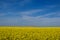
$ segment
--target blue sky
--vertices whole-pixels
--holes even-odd
[[[11,26],[15,25],[20,26],[60,26],[60,0],[0,0],[0,25],[8,25],[6,26],[10,25],[8,26],[12,25]]]

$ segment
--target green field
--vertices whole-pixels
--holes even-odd
[[[27,26],[23,27],[18,27],[20,26],[16,27],[17,26],[14,27],[2,26],[0,28],[0,40],[60,40],[60,27],[34,27],[30,26],[32,27],[29,26],[25,27]]]

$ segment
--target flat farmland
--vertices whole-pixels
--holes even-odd
[[[27,27],[26,26],[24,27],[16,27],[18,26],[14,27],[8,27],[4,26],[6,27],[0,27],[0,40],[60,40],[60,27],[29,27],[31,26]]]

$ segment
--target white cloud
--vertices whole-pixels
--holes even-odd
[[[60,12],[58,11],[59,12],[55,12],[47,13],[43,15],[39,16],[40,17],[60,17]]]
[[[60,18],[47,18],[35,17],[24,16],[23,19],[23,20],[27,21],[23,23],[25,24],[26,22],[26,26],[28,24],[29,25],[42,26],[55,26],[60,25]]]
[[[55,15],[57,13],[47,13],[49,14],[45,14],[38,17],[48,17],[52,15]]]
[[[60,12],[54,12],[56,13],[55,16],[59,16],[60,18]]]
[[[0,19],[0,25],[23,25],[36,26],[59,26],[60,24],[60,18],[43,18],[45,17],[42,18],[38,16],[36,17],[26,16],[22,16],[24,17],[11,17],[3,18],[1,19],[0,17],[1,21]]]
[[[18,13],[22,15],[22,16],[26,15],[30,15],[36,13],[43,11],[45,10],[39,9],[35,9],[37,10],[32,10],[20,12]]]
[[[19,15],[24,16],[31,15],[35,13],[43,11],[44,10],[38,9],[37,10],[33,10],[25,11],[15,13],[13,12],[1,13],[0,12],[0,16],[12,15],[14,16]]]
[[[0,13],[0,16],[4,16],[8,14],[2,13]]]
[[[5,17],[5,18],[2,18],[2,19],[0,18],[1,20],[0,20],[0,25],[29,25],[30,27],[32,24],[33,26],[60,26],[60,17],[53,17],[53,18],[50,18],[48,16],[55,15],[55,16],[60,16],[60,12],[52,12],[52,13],[45,14],[40,16],[36,16],[37,17],[27,16],[33,14],[33,13],[38,13],[38,12],[45,11],[40,9],[37,9],[37,10],[30,10],[30,11],[19,12],[18,14],[21,14],[22,15],[22,17],[7,17],[7,18]],[[3,16],[3,14],[0,15]],[[47,16],[47,17],[46,17]]]
[[[18,12],[19,15],[24,16],[28,16],[36,13],[37,14],[38,13],[43,14],[40,12],[44,12],[48,10],[42,9],[36,9],[34,10],[30,10],[26,11]],[[51,17],[51,16],[55,17],[60,16],[60,12],[58,11],[55,12],[47,13],[44,14],[39,16],[40,17]]]
[[[44,10],[40,9],[35,9],[35,10],[23,11],[15,13],[13,12],[1,13],[0,12],[0,16],[4,16],[8,15],[12,16],[10,15],[14,16],[18,15],[23,16],[31,15],[35,13],[42,12]]]
[[[37,17],[26,16],[26,15],[21,18],[25,21],[23,21],[23,24],[25,24],[25,25],[34,25],[34,26],[60,26],[60,17],[53,17],[53,18],[49,18],[48,16],[55,15],[55,16],[60,16],[60,12],[47,13],[49,14],[41,15],[41,16],[37,16]],[[47,17],[46,17],[47,16]]]

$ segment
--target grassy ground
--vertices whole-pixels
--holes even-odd
[[[23,27],[18,27],[20,26],[16,27],[11,27],[5,26],[1,26],[0,29],[0,40],[60,40],[60,27],[30,27],[32,26],[26,27],[27,26]]]

